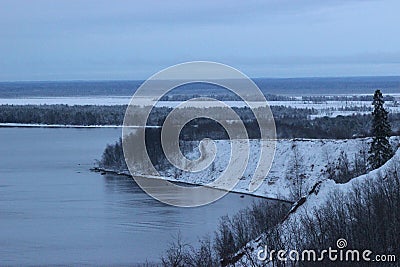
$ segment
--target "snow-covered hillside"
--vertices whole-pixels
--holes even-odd
[[[336,162],[343,150],[347,154],[350,164],[354,163],[355,154],[361,150],[368,150],[368,145],[369,139],[333,140],[325,139],[296,139],[294,140],[277,140],[275,155],[269,174],[259,188],[254,192],[249,192],[248,188],[252,179],[252,175],[258,163],[259,151],[259,142],[256,140],[250,140],[251,149],[250,158],[245,173],[233,190],[237,192],[250,193],[261,196],[285,200],[292,200],[293,182],[292,177],[295,153],[299,162],[299,171],[304,179],[304,192],[308,192],[315,183],[327,179],[327,164]],[[196,173],[177,172],[176,169],[167,171],[163,173],[167,179],[198,184],[206,184],[218,178],[225,169],[229,161],[230,155],[230,142],[226,140],[216,140],[217,154],[215,160],[208,168],[203,171]],[[189,158],[197,158],[199,155],[199,151],[186,154]],[[399,138],[395,137],[391,139],[392,143],[399,143]]]
[[[355,184],[366,183],[367,180],[373,180],[378,179],[379,175],[386,176],[385,174],[391,170],[394,164],[398,164],[400,161],[400,150],[399,148],[393,158],[384,165],[378,169],[370,172],[367,174],[359,176],[344,184],[337,184],[331,180],[327,180],[323,181],[315,187],[313,191],[308,194],[303,200],[294,204],[291,212],[280,225],[278,225],[282,240],[288,237],[293,229],[289,226],[301,221],[301,217],[305,215],[310,215],[313,210],[317,210],[328,202],[333,193],[339,193],[348,194]],[[234,266],[248,266],[244,263],[257,259],[257,252],[264,248],[263,240],[265,237],[261,236],[250,242],[237,253]],[[269,266],[265,261],[263,266]]]

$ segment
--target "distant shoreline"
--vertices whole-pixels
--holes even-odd
[[[64,97],[51,97],[0,97],[0,105],[13,105],[17,106],[34,105],[48,105],[89,106],[129,106],[132,96],[86,96]],[[279,106],[281,105],[288,106],[309,104],[313,102],[313,98],[318,99],[322,97],[327,98],[313,104],[321,104],[325,105],[329,103],[348,102],[348,104],[358,104],[363,103],[369,105],[373,99],[364,99],[369,96],[372,98],[372,93],[357,93],[335,94],[315,94],[299,93],[299,94],[287,96],[282,94],[271,95],[274,97],[279,99],[269,99],[267,96],[267,101],[270,106]],[[173,108],[188,99],[183,98],[172,99],[166,100],[162,100],[155,102],[153,98],[149,97],[136,98],[135,105],[146,106],[148,105],[162,107],[169,107]],[[243,101],[228,98],[220,100],[232,107],[242,107],[246,105]],[[399,99],[400,97],[400,92],[394,93],[385,93],[385,95]],[[263,101],[250,101],[254,106],[262,105],[266,102]],[[202,106],[210,102],[208,101],[198,101],[198,105]]]
[[[125,126],[123,125],[76,125],[48,124],[39,124],[19,123],[0,123],[0,128],[9,128],[13,127],[18,128],[122,128]],[[146,128],[160,128],[160,126],[153,126],[147,125]],[[128,126],[131,128],[141,128],[141,126]]]
[[[124,126],[120,125],[72,125],[48,124],[37,124],[17,123],[0,123],[0,128],[13,128],[11,127],[20,128],[121,128]]]
[[[332,94],[336,95],[345,94],[372,94],[375,89],[380,88],[386,94],[399,93],[400,76],[391,76],[368,76],[300,77],[264,77],[250,78],[256,83],[263,93],[279,95],[323,95]],[[79,80],[33,81],[0,81],[0,98],[27,97],[59,97],[82,96],[99,96],[103,95],[112,96],[132,96],[135,92],[145,80],[124,80]],[[191,89],[192,93],[197,93],[205,90],[213,93],[217,91],[215,87],[208,84],[205,86],[186,86],[186,88]],[[177,90],[180,94],[183,90]]]

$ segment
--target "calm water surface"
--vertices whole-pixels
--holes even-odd
[[[113,175],[102,175],[88,171],[93,165],[95,159],[99,158],[106,144],[115,142],[121,133],[121,129],[78,129],[30,128],[0,128],[0,266],[11,265],[120,265],[157,261],[172,239],[180,231],[185,241],[194,242],[200,237],[215,230],[220,216],[233,213],[251,204],[254,198],[247,196],[241,199],[239,194],[229,194],[215,203],[199,208],[180,208],[168,206],[153,199],[144,193],[132,179]]]

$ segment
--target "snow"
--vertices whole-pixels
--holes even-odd
[[[332,180],[323,180],[319,186],[316,193],[309,194],[306,198],[305,202],[294,212],[290,214],[286,220],[279,226],[282,231],[282,238],[284,239],[286,234],[288,234],[287,226],[294,222],[298,221],[301,216],[306,214],[310,215],[309,211],[317,209],[327,203],[332,193],[337,192],[346,194],[351,190],[356,183],[362,183],[370,179],[377,179],[378,174],[383,174],[388,171],[391,165],[400,161],[400,149],[398,149],[396,153],[391,160],[390,160],[383,166],[364,175],[354,178],[347,183],[343,184],[337,184]],[[259,250],[264,248],[262,242],[262,236],[251,241],[236,254],[238,255],[245,250],[252,255],[252,258],[257,258],[256,254]],[[241,266],[249,260],[247,258],[249,254],[244,253],[240,260],[236,262],[235,266]],[[398,142],[400,138],[396,137],[391,140],[392,141]]]
[[[346,152],[350,163],[354,160],[355,154],[364,146],[368,146],[369,139],[362,138],[358,139],[343,140],[323,139],[299,139],[291,140],[285,139],[277,141],[275,154],[269,174],[263,181],[258,189],[253,192],[249,191],[249,187],[252,181],[252,175],[258,163],[259,153],[260,149],[258,140],[250,140],[250,156],[246,170],[232,191],[288,201],[292,201],[292,182],[288,176],[291,170],[294,153],[292,147],[295,145],[301,158],[302,167],[301,171],[305,174],[304,185],[304,192],[308,192],[316,183],[327,179],[326,168],[327,162],[333,162],[338,159],[342,151]],[[214,162],[210,166],[204,170],[196,173],[186,172],[182,172],[176,168],[163,171],[161,175],[163,179],[201,185],[209,185],[216,188],[225,189],[223,184],[210,184],[214,181],[222,174],[228,165],[230,159],[231,147],[229,140],[214,140],[217,151]],[[195,151],[185,154],[190,159],[197,159],[200,154],[196,148]],[[399,138],[395,137],[390,141],[399,143]]]
[[[368,179],[376,179],[379,173],[384,173],[388,171],[390,167],[393,162],[400,162],[400,148],[391,160],[390,160],[383,166],[364,175],[362,175],[351,180],[347,183],[341,184],[337,184],[331,180],[327,180],[322,183],[321,184],[318,190],[318,194],[311,194],[307,197],[307,201],[298,209],[298,212],[290,216],[295,217],[312,209],[317,208],[325,203],[329,200],[329,196],[334,192],[338,192],[345,193],[349,192],[355,184],[364,182]]]
[[[18,98],[0,98],[0,105],[46,105],[64,104],[67,105],[109,105],[107,106],[116,105],[128,105],[131,97],[129,96],[114,96],[94,97],[40,97]]]

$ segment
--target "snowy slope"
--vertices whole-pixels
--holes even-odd
[[[295,211],[288,216],[282,224],[278,226],[281,230],[283,234],[282,239],[284,239],[285,235],[289,233],[288,226],[293,222],[298,221],[299,218],[306,213],[310,214],[309,211],[317,209],[327,203],[330,196],[333,192],[340,192],[345,194],[349,192],[355,183],[362,183],[369,179],[377,179],[379,173],[383,175],[391,168],[392,164],[400,162],[400,149],[398,149],[394,157],[381,167],[365,175],[359,176],[344,184],[337,184],[331,180],[322,181],[316,188],[315,192],[311,193],[305,198],[305,202],[300,205]],[[243,266],[243,263],[249,262],[248,261],[249,254],[254,259],[258,258],[256,254],[261,248],[263,250],[262,237],[259,237],[247,244],[242,250],[236,254],[240,256],[237,260],[235,266]]]
[[[297,139],[293,140],[277,140],[275,156],[269,173],[259,188],[254,193],[248,190],[255,169],[258,163],[259,151],[259,142],[256,140],[250,140],[251,149],[250,158],[245,173],[236,186],[233,191],[247,193],[277,199],[288,200],[292,200],[291,191],[293,184],[287,175],[292,172],[291,168],[293,164],[294,152],[293,146],[295,146],[301,159],[301,170],[304,175],[304,192],[307,193],[316,182],[327,179],[326,168],[327,162],[332,162],[338,159],[342,151],[346,152],[350,162],[354,161],[355,153],[364,147],[368,145],[368,139],[334,140],[324,139]],[[225,169],[230,160],[230,144],[228,140],[216,140],[217,154],[214,162],[206,170],[196,173],[189,173],[181,172],[176,169],[166,171],[161,174],[170,180],[175,180],[197,184],[206,184],[218,178]],[[197,158],[199,155],[199,151],[186,154],[188,158]],[[398,138],[392,138],[392,142],[398,142]]]

